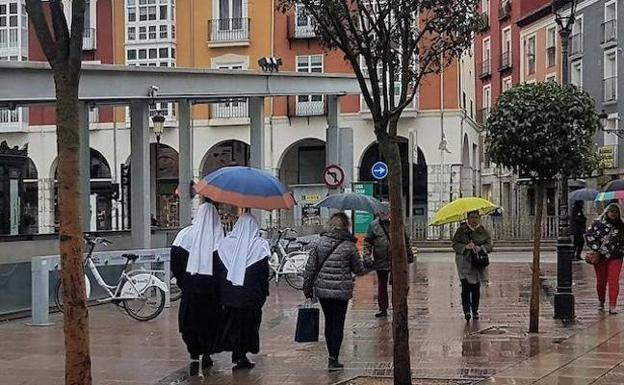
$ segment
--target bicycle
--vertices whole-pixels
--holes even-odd
[[[164,282],[155,276],[159,271],[140,269],[127,271],[129,264],[138,260],[140,256],[133,254],[122,254],[126,261],[116,285],[108,285],[102,277],[93,261],[92,254],[96,244],[111,245],[111,242],[103,238],[85,235],[84,239],[89,248],[84,263],[84,267],[90,270],[99,286],[107,293],[108,297],[96,301],[100,303],[110,302],[123,308],[129,316],[139,321],[148,321],[154,319],[163,311],[165,304],[165,293],[169,290]],[[60,312],[63,312],[63,290],[62,279],[58,280],[55,290],[55,303]],[[91,290],[91,283],[85,272],[86,295],[88,300]],[[145,313],[141,313],[143,309],[148,311]]]
[[[296,230],[289,228],[278,230],[278,237],[271,245],[271,255],[269,260],[270,272],[269,280],[275,279],[277,285],[279,285],[280,276],[283,275],[288,285],[297,290],[303,290],[304,271],[309,257],[309,251],[303,250],[296,250],[288,252],[291,242],[297,242],[303,247],[307,246],[309,242],[299,241],[295,238],[283,236],[288,233],[297,233]],[[269,231],[263,228],[261,231],[266,233]],[[284,247],[282,241],[287,241]]]

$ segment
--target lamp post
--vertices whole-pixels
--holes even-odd
[[[560,175],[559,203],[559,207],[558,211],[559,215],[558,222],[559,232],[557,240],[557,288],[554,300],[554,318],[559,319],[573,319],[575,316],[575,303],[574,296],[572,292],[572,264],[573,248],[569,234],[568,205],[568,175]],[[556,18],[556,22],[559,27],[559,34],[561,42],[562,74],[562,84],[566,87],[569,83],[568,52],[569,41],[572,29],[575,22],[576,0],[572,0],[569,15],[564,17],[553,9]],[[553,8],[555,7],[554,1]]]
[[[164,127],[165,117],[160,114],[160,111],[157,111],[156,115],[152,117],[153,125],[153,130],[156,136],[157,146],[156,145],[155,156],[156,160],[155,171],[156,206],[156,221],[158,226],[160,226],[160,194],[159,171],[159,152],[161,135],[162,135],[164,131]]]

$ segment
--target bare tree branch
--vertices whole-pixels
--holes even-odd
[[[55,42],[52,37],[49,24],[48,23],[43,12],[41,0],[26,0],[26,9],[43,51],[50,64],[53,68],[59,65],[57,56],[57,52],[55,49]]]

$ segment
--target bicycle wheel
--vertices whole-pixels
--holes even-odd
[[[304,276],[305,267],[309,256],[307,253],[296,252],[287,256],[282,267],[287,283],[293,288],[297,290],[303,290]]]
[[[63,299],[63,289],[62,280],[59,278],[56,285],[55,290],[55,294],[54,298],[55,300],[55,304],[59,312],[63,313],[63,304],[64,306]]]
[[[170,301],[176,301],[180,299],[182,295],[182,291],[181,290],[177,284],[177,281],[175,277],[171,277],[170,284]]]
[[[163,290],[156,286],[150,286],[145,289],[141,295],[136,298],[123,300],[123,306],[127,313],[133,318],[139,321],[148,321],[154,319],[161,313],[164,308],[165,302],[165,294]]]

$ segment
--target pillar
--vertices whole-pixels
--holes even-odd
[[[264,124],[265,120],[264,107],[264,97],[250,97],[249,100],[250,135],[250,166],[255,168],[264,169],[266,165],[265,158],[265,135]]]
[[[191,156],[192,152],[191,145],[191,110],[189,100],[179,101],[179,127],[178,131],[179,139],[179,183],[178,187],[179,195],[179,218],[181,227],[187,226],[191,224],[191,215],[192,209],[190,193],[190,185],[192,178],[192,163]]]
[[[326,165],[338,165],[345,171],[345,178],[343,188],[350,188],[353,181],[353,152],[353,128],[340,127],[340,101],[339,96],[333,95],[327,95],[328,103],[327,120],[328,126],[326,130]],[[337,189],[329,192],[340,192],[341,190]]]
[[[131,236],[133,248],[151,248],[151,241],[150,199],[146,199],[150,194],[150,176],[149,107],[148,103],[144,101],[133,101],[131,105],[131,155],[130,159],[131,167],[131,198]]]
[[[97,229],[91,228],[91,209],[96,210],[96,207],[90,208],[90,159],[89,106],[87,103],[80,103],[79,112],[80,110],[80,126],[79,137],[80,141],[79,156],[80,161],[79,170],[80,199],[81,207],[81,220],[83,232],[95,231]]]

